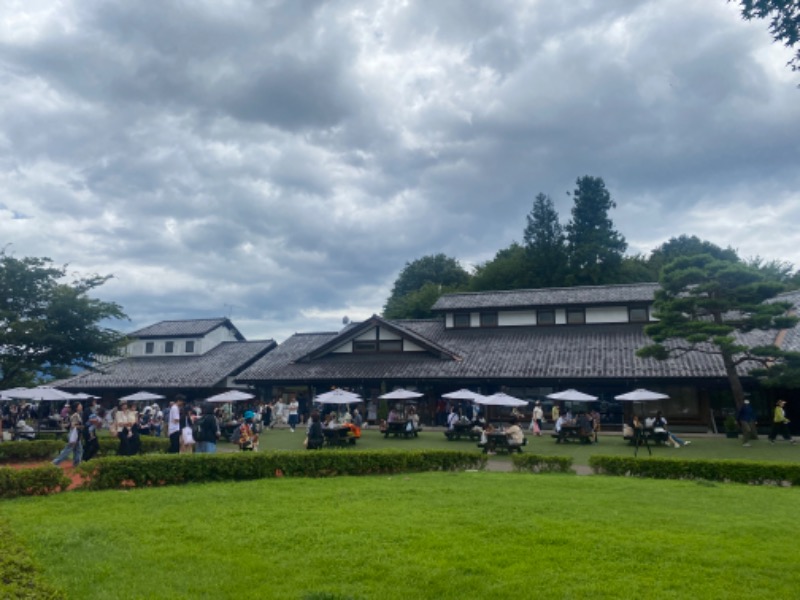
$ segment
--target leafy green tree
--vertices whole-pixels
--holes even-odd
[[[604,180],[598,177],[584,176],[577,179],[577,188],[573,194],[574,202],[571,221],[567,225],[567,235],[570,272],[566,282],[571,285],[599,285],[612,283],[616,281],[627,244],[623,236],[615,230],[607,212],[616,206],[605,186]]]
[[[770,18],[769,30],[775,41],[783,43],[789,49],[795,48],[800,41],[800,2],[796,0],[738,0],[743,18],[749,20],[756,18],[763,19]],[[787,64],[794,70],[800,70],[800,47]]]
[[[530,273],[530,282],[529,287],[556,287],[564,285],[567,272],[567,258],[566,241],[563,228],[560,223],[558,214],[550,197],[541,193],[536,196],[531,212],[527,216],[527,225],[524,231],[524,239]]]
[[[690,236],[683,234],[679,236],[671,238],[652,251],[648,260],[649,266],[657,278],[662,268],[667,264],[681,257],[703,254],[709,255],[719,260],[738,262],[739,258],[735,250],[729,247],[724,249],[710,242],[701,239],[694,235]]]
[[[659,322],[646,326],[645,331],[655,343],[638,351],[637,355],[663,360],[693,352],[719,356],[724,366],[737,407],[743,403],[744,394],[737,367],[750,360],[765,365],[782,358],[782,352],[774,346],[749,347],[736,338],[736,332],[747,332],[755,329],[774,330],[792,327],[797,323],[797,318],[786,315],[791,304],[780,302],[765,302],[784,289],[778,282],[769,281],[757,270],[739,262],[720,260],[707,254],[679,258],[663,268],[660,280],[661,288],[656,294],[654,315]]]
[[[624,284],[631,283],[652,282],[658,280],[658,271],[653,268],[649,259],[640,254],[630,256],[624,256],[620,265],[619,273],[614,283]]]
[[[59,376],[69,367],[90,367],[97,356],[114,355],[124,341],[123,335],[99,324],[109,319],[121,319],[126,317],[119,305],[89,297],[89,293],[107,281],[110,277],[94,275],[65,283],[66,267],[56,267],[49,258],[29,257],[18,259],[2,251],[0,255],[0,386],[4,388],[31,385],[37,378]]]
[[[470,289],[474,291],[482,291],[520,289],[532,287],[529,255],[525,248],[514,242],[507,248],[498,251],[493,259],[476,266],[470,282]]]
[[[447,291],[454,291],[465,288],[469,283],[470,275],[460,264],[457,260],[441,253],[425,256],[405,265],[394,284],[392,292],[384,308],[384,317],[389,318],[405,318],[420,315],[408,313],[408,306],[432,297],[431,290],[436,289],[440,295]],[[405,297],[421,291],[423,287],[427,288],[424,293],[406,301]],[[429,309],[439,296],[435,296],[430,303]],[[428,287],[431,283],[435,288]]]

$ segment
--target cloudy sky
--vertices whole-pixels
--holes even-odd
[[[646,253],[671,237],[686,233],[738,249],[741,256],[800,261],[800,75],[786,67],[790,52],[772,43],[765,21],[743,22],[726,0],[374,0],[229,0],[134,2],[99,0],[4,0],[0,9],[0,243],[17,256],[47,256],[77,272],[115,275],[96,295],[121,303],[132,320],[117,324],[124,332],[164,319],[229,316],[249,339],[273,338],[280,342],[295,331],[336,331],[344,315],[356,320],[381,311],[396,276],[407,261],[441,251],[470,267],[521,237],[535,194],[548,193],[566,223],[577,176],[602,176],[618,206],[611,216],[634,252]]]

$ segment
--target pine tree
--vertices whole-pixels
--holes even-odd
[[[571,285],[601,285],[615,282],[627,244],[623,236],[614,229],[613,223],[608,216],[608,211],[616,206],[605,186],[604,180],[598,177],[584,176],[577,179],[577,188],[574,193],[574,205],[572,209],[572,219],[567,226],[567,233],[569,264],[569,274],[566,282]]]
[[[531,211],[527,216],[527,225],[524,231],[524,240],[527,253],[530,272],[530,280],[533,287],[554,287],[564,285],[567,272],[567,255],[563,228],[560,223],[558,214],[550,197],[540,192],[536,197]]]

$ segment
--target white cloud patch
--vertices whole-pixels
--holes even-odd
[[[550,193],[563,220],[568,220],[575,178],[587,174],[603,177],[619,206],[611,216],[634,252],[646,253],[670,237],[688,233],[737,248],[742,255],[800,261],[791,224],[798,220],[800,112],[796,74],[784,66],[789,53],[771,42],[766,22],[742,22],[733,4],[611,0],[564,3],[512,0],[494,2],[343,0],[110,3],[98,0],[4,2],[0,16],[0,239],[17,255],[49,256],[78,270],[116,275],[99,293],[122,304],[136,328],[164,318],[230,315],[247,336],[283,338],[295,331],[339,329],[344,314],[355,320],[380,312],[396,275],[408,260],[443,251],[468,266],[492,257],[497,250],[520,238],[535,194]]]

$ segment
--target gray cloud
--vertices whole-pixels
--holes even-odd
[[[124,305],[135,328],[160,319],[230,314],[248,336],[284,338],[294,331],[336,329],[345,314],[357,319],[379,311],[403,263],[428,253],[445,252],[473,265],[520,237],[535,194],[550,193],[564,221],[568,220],[575,179],[584,174],[603,176],[619,207],[612,216],[634,252],[646,252],[675,234],[695,234],[743,253],[800,262],[797,235],[785,225],[799,219],[800,115],[796,76],[784,67],[788,54],[772,44],[763,22],[744,23],[727,3],[686,4],[677,0],[556,2],[509,0],[494,2],[281,1],[190,4],[174,1],[158,3],[64,2],[56,8],[44,0],[0,10],[0,179],[4,192],[0,214],[0,238],[19,255],[48,255],[79,270],[116,275],[99,293]]]

